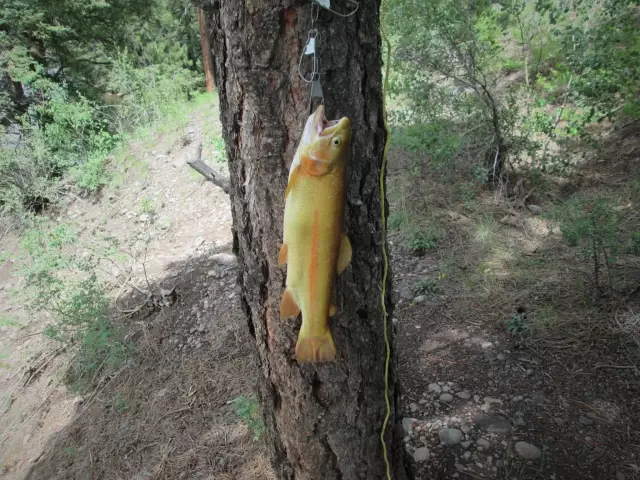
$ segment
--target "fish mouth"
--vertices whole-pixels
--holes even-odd
[[[324,105],[322,104],[318,106],[314,115],[314,131],[317,136],[325,136],[330,135],[343,128],[350,126],[350,120],[346,117],[336,120],[328,120],[325,115]]]
[[[331,135],[340,130],[350,128],[350,121],[347,117],[343,117],[338,120],[327,121],[326,118],[323,124],[323,129],[320,134],[322,136],[326,136]]]

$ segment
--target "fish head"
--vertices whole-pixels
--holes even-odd
[[[314,176],[325,175],[337,168],[345,168],[349,154],[351,141],[351,122],[348,117],[344,117],[338,120],[328,121],[322,113],[322,122],[316,126],[318,132],[313,140],[304,148],[300,158],[301,166],[307,174]]]

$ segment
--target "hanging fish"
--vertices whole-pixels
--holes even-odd
[[[344,216],[347,185],[347,168],[351,139],[351,121],[346,117],[329,123],[324,116],[324,109],[321,104],[308,120],[304,135],[292,163],[286,193],[283,232],[283,241],[278,258],[279,266],[287,265],[286,289],[280,303],[280,315],[282,319],[302,313],[302,323],[296,346],[296,358],[299,363],[334,361],[336,352],[332,336],[328,326],[328,319],[335,314],[336,308],[331,301],[336,275],[342,272],[351,262],[352,248],[344,230]]]

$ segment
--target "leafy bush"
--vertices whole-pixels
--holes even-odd
[[[561,233],[569,246],[579,248],[585,261],[591,264],[594,284],[598,291],[602,291],[605,274],[607,281],[608,289],[613,291],[615,280],[613,267],[618,261],[620,255],[629,254],[636,254],[636,248],[638,236],[638,230],[622,228],[627,224],[613,198],[603,197],[590,198],[578,197],[570,200],[560,207],[553,214],[560,224]]]
[[[48,313],[52,321],[45,329],[44,335],[77,351],[74,376],[78,379],[90,377],[101,367],[117,367],[132,353],[131,346],[124,341],[124,330],[113,321],[108,294],[108,285],[96,275],[101,259],[114,257],[114,244],[107,240],[99,247],[94,245],[92,250],[84,250],[78,244],[77,232],[71,225],[53,222],[35,217],[31,229],[25,232],[21,246],[22,252],[18,258],[19,269],[25,280],[25,288],[19,293],[30,312],[44,311]]]
[[[570,153],[573,140],[590,140],[586,127],[596,120],[617,115],[639,118],[638,87],[640,80],[640,31],[637,27],[639,18],[636,2],[621,0],[606,2],[587,0],[567,4],[550,0],[531,2],[516,0],[505,2],[393,0],[386,18],[394,47],[393,69],[390,92],[394,98],[391,117],[395,125],[396,144],[410,150],[423,149],[437,174],[462,168],[477,180],[494,185],[507,178],[507,170],[529,171],[534,175],[541,173],[565,173],[577,163]],[[505,78],[506,72],[523,74]],[[412,171],[417,174],[421,171],[414,166]]]

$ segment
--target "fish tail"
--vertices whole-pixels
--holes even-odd
[[[332,336],[328,328],[324,334],[316,335],[310,335],[305,332],[300,332],[296,346],[296,358],[298,363],[320,363],[333,361],[336,355],[336,351]]]

